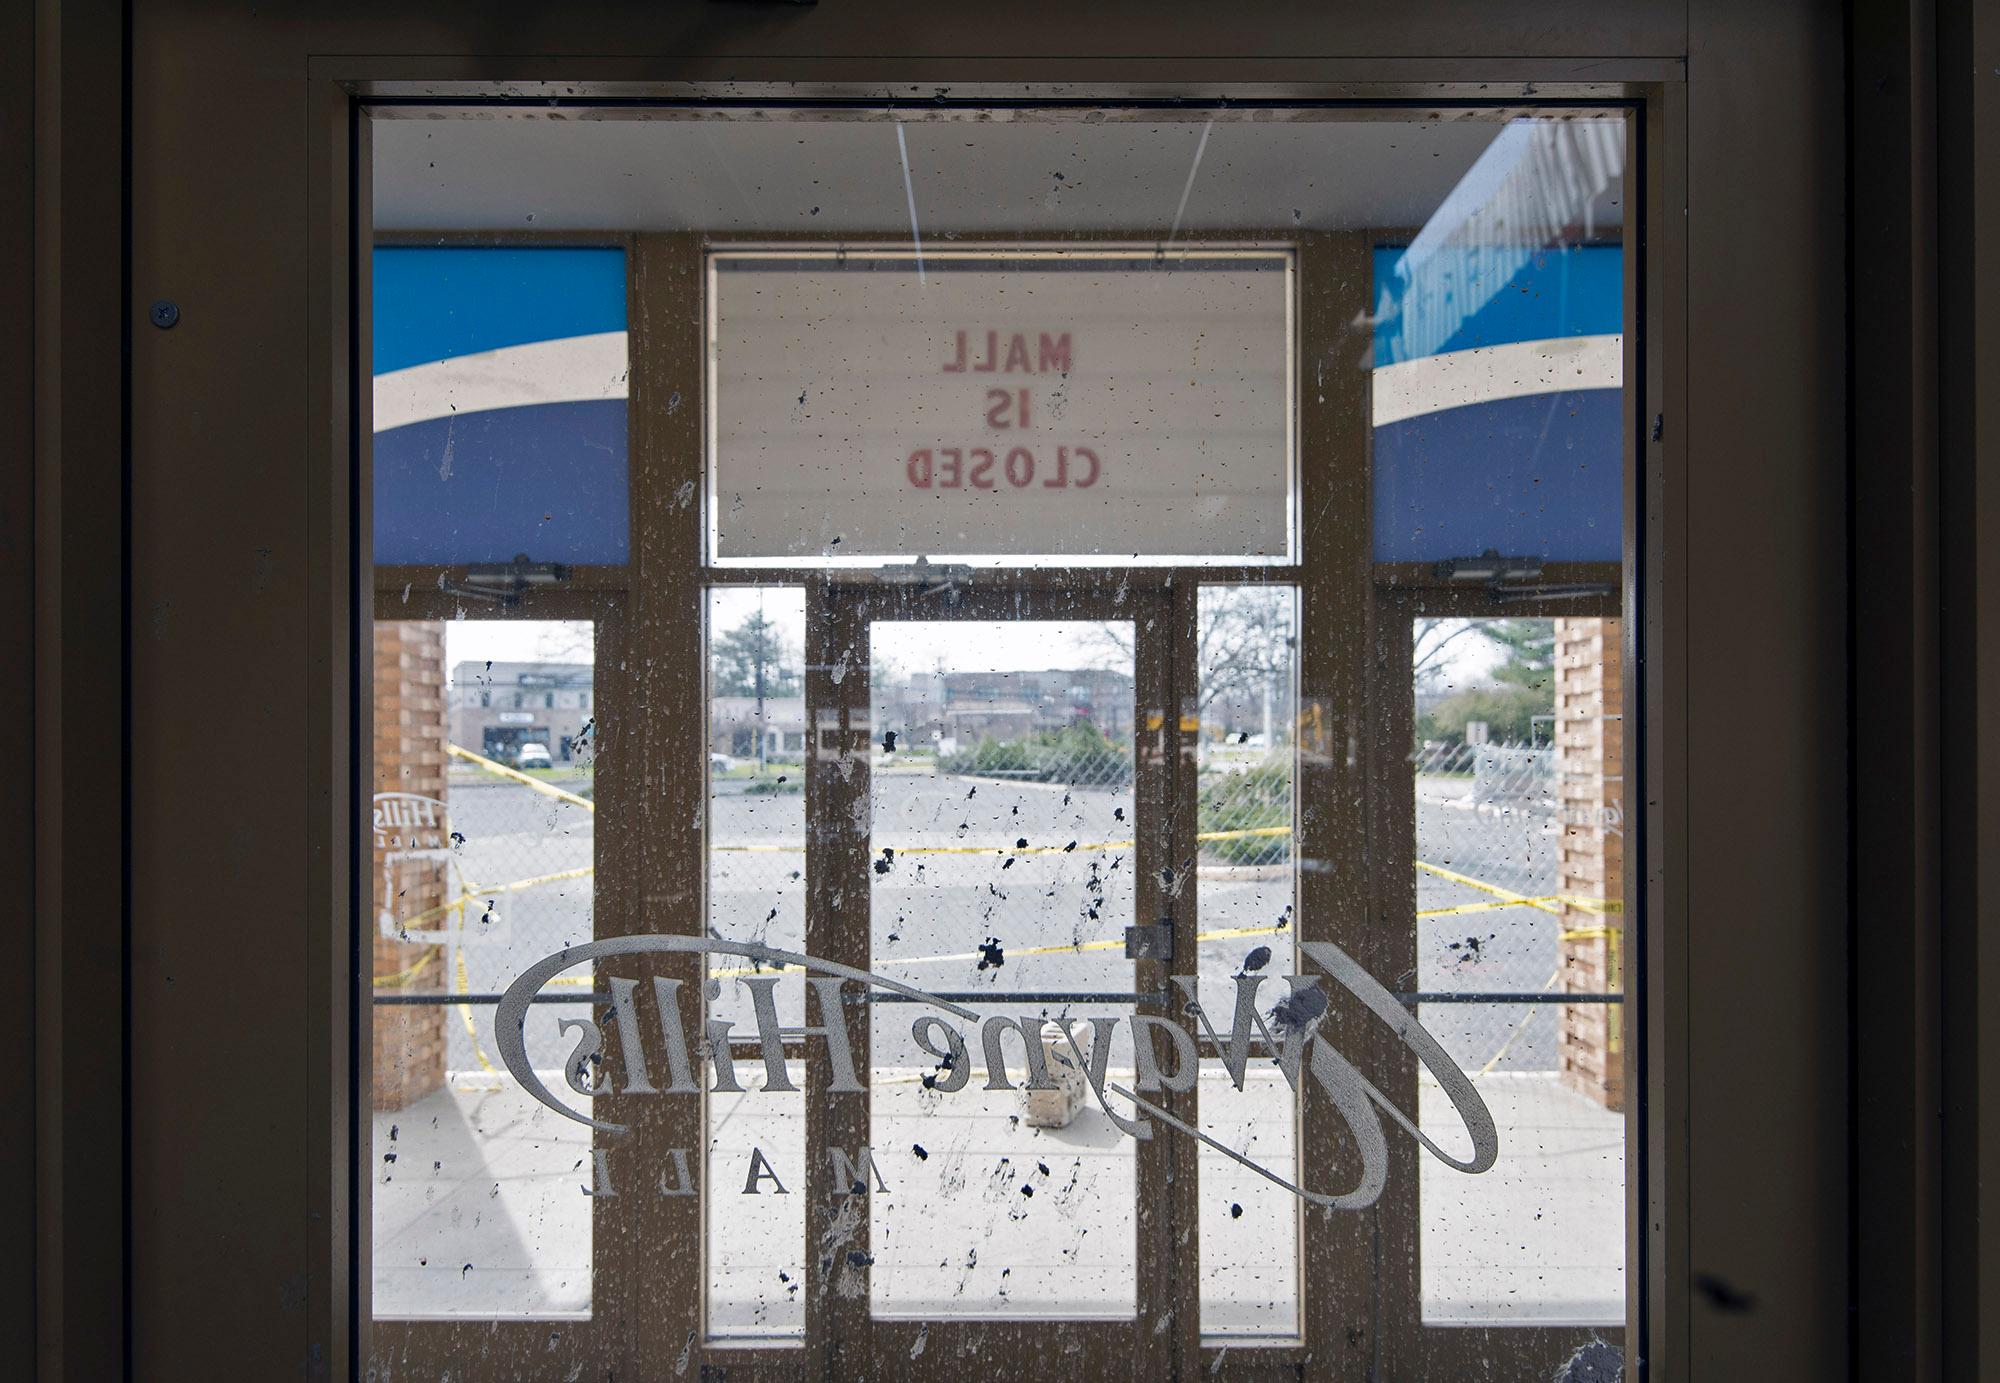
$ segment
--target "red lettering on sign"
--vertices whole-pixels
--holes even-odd
[[[1071,333],[1038,333],[1032,350],[1027,333],[1009,333],[1003,356],[1000,331],[990,329],[985,332],[985,352],[982,358],[970,359],[967,330],[954,331],[951,357],[942,362],[941,371],[947,373],[973,372],[978,373],[1068,373],[1073,365]]]
[[[985,417],[989,427],[1000,429],[1015,427],[1027,428],[1030,424],[1030,403],[1028,390],[1009,391],[995,388],[986,390],[988,405]]]
[[[906,464],[910,484],[917,489],[998,489],[997,468],[1013,488],[1034,487],[1038,471],[1041,477],[1040,489],[1085,489],[1097,485],[1104,469],[1099,454],[1088,446],[1062,445],[1038,456],[1036,448],[1021,446],[1006,450],[1002,461],[1000,451],[982,446],[922,448],[911,452]]]

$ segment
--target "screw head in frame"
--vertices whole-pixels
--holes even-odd
[[[170,329],[176,325],[180,318],[180,310],[177,304],[170,300],[160,299],[152,303],[149,314],[153,325],[162,330]]]

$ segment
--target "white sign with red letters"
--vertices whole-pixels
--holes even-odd
[[[720,250],[709,257],[708,428],[710,558],[721,564],[763,565],[1052,559],[1081,564],[1290,561],[1294,462],[1293,274],[1291,252],[1277,249],[957,249],[916,257],[908,250]]]

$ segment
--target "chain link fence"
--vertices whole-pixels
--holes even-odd
[[[1518,742],[1425,745],[1412,756],[1417,855],[1418,990],[1433,993],[1538,993],[1555,988],[1560,966],[1561,906],[1560,851],[1563,830],[1556,790],[1556,751],[1550,746]],[[1558,1065],[1556,1008],[1552,1005],[1429,1004],[1421,1018],[1468,1070],[1552,1070]]]
[[[443,846],[424,852],[423,866],[436,872],[426,887],[414,888],[403,870],[376,920],[381,935],[423,948],[409,965],[374,978],[378,996],[410,992],[475,995],[499,992],[535,960],[593,937],[594,849],[593,768],[587,740],[572,762],[557,768],[521,771],[455,744],[447,746],[450,760],[441,812]],[[448,1077],[498,1070],[492,1042],[490,1005],[458,1004],[446,1025],[445,1068]],[[560,1066],[553,1034],[532,1023],[530,1057],[538,1067]]]

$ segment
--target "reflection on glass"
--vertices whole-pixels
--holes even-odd
[[[1257,1007],[1267,1013],[1284,991],[1283,977],[1299,972],[1295,946],[1296,852],[1294,843],[1296,591],[1288,586],[1203,586],[1198,599],[1199,776],[1197,808],[1200,1001],[1218,1036],[1233,1030],[1238,975],[1269,976]],[[1205,1336],[1296,1338],[1299,1330],[1299,1201],[1204,1143],[1199,1148],[1201,1328]],[[1261,1049],[1252,1056],[1240,1092],[1219,1061],[1204,1061],[1198,1095],[1201,1131],[1286,1179],[1297,1182],[1297,1102],[1293,1091]]]
[[[452,995],[498,992],[532,961],[592,937],[595,712],[593,630],[589,622],[381,621],[374,625],[375,886],[372,1133],[374,1311],[378,1317],[549,1317],[588,1314],[591,1300],[590,1130],[538,1105],[499,1069],[489,1006],[449,1002]],[[556,1025],[568,1005],[537,1005],[527,1021],[527,1050],[534,1067],[555,1087],[569,1044]],[[588,988],[588,972],[555,978],[549,992]]]
[[[1516,993],[1519,1002],[1423,1003],[1418,1018],[1476,1083],[1500,1130],[1501,1161],[1479,1179],[1458,1177],[1431,1158],[1423,1163],[1421,1268],[1424,1319],[1439,1323],[1617,1324],[1624,1318],[1624,1047],[1621,1008],[1600,1000],[1561,1004],[1562,991],[1599,995],[1622,990],[1622,735],[1617,620],[1419,620],[1415,631],[1418,987],[1428,993]],[[1420,1088],[1420,1119],[1449,1148],[1461,1137],[1447,1101],[1426,1073]]]
[[[713,936],[794,951],[805,950],[805,707],[803,691],[804,593],[798,587],[714,588],[708,594],[709,701],[707,725],[708,927]],[[803,1078],[794,1073],[792,1092],[767,1091],[755,1041],[757,1026],[750,980],[764,972],[738,957],[718,953],[707,960],[713,992],[705,1017],[732,1023],[742,1092],[710,1093],[705,1104],[708,1131],[707,1264],[707,1333],[715,1339],[795,1339],[804,1331],[805,1145]],[[782,978],[772,993],[781,1027],[796,1029],[803,1023],[803,979],[795,973]]]
[[[1130,1010],[1044,996],[1132,989],[1122,934],[1133,918],[1133,626],[1128,622],[973,622],[873,624],[871,633],[872,781],[871,949],[873,970],[931,992],[1039,992],[1037,999],[974,1005],[986,1021],[974,1026],[941,1017],[918,1045],[911,1006],[880,1004],[873,1017],[872,1141],[890,1188],[871,1198],[872,1306],[878,1317],[1129,1317],[1135,1309],[1135,1148],[1088,1096],[1049,1020],[1068,1017],[1087,1038],[1091,1017],[1120,1017]],[[1112,1080],[1130,1080],[1130,1027],[1119,1022],[1109,1057]],[[1059,1090],[1026,1089],[1031,1060],[1050,1070]]]

